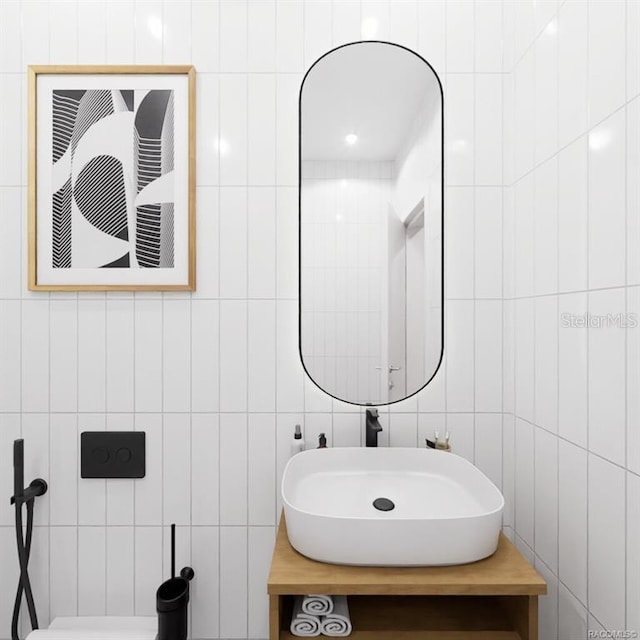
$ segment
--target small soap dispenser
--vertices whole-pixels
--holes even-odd
[[[295,427],[294,437],[291,443],[291,457],[305,449],[305,445],[304,441],[302,437],[301,427],[298,423]]]
[[[319,440],[318,449],[327,448],[327,441],[325,433],[320,433],[319,436]]]

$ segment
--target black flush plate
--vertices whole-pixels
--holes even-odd
[[[145,433],[128,431],[101,431],[97,432],[81,432],[81,478],[143,478],[145,474]]]

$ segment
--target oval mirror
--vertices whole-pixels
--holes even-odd
[[[429,64],[419,55],[399,45],[369,41],[340,46],[319,58],[305,75],[300,94],[300,354],[307,373],[319,388],[341,400],[361,405],[394,403],[416,393],[432,379],[441,363],[443,347],[443,95],[439,79]]]

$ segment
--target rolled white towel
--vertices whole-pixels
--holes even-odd
[[[301,637],[312,637],[319,636],[321,632],[320,617],[308,614],[302,610],[303,600],[302,596],[295,597],[290,630],[293,635]]]
[[[319,594],[312,594],[304,596],[302,606],[303,612],[308,614],[317,616],[330,614],[333,610],[334,606],[332,596]]]
[[[323,635],[333,637],[344,637],[349,636],[352,632],[352,624],[350,618],[349,610],[346,596],[334,596],[333,601],[334,607],[332,613],[321,618],[321,631]]]

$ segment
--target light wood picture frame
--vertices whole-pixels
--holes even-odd
[[[195,290],[195,67],[187,65],[49,65],[28,67],[28,289],[45,291],[170,290]]]

